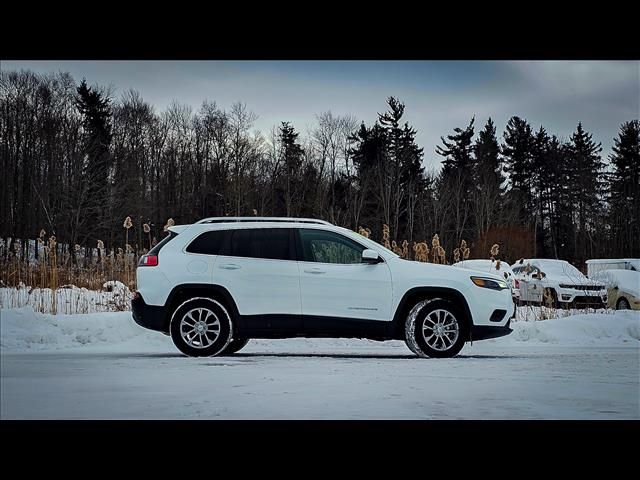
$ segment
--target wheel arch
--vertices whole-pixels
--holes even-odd
[[[623,295],[619,295],[615,303],[615,309],[618,311],[621,300],[624,300],[627,304],[630,308],[631,307],[631,303],[629,299],[625,296]]]
[[[467,300],[460,291],[453,288],[445,287],[413,287],[404,294],[398,305],[394,314],[393,320],[394,338],[399,339],[404,339],[405,320],[410,310],[418,301],[426,299],[441,299],[450,301],[456,305],[460,305],[465,318],[465,336],[468,336],[473,323],[471,312]]]
[[[164,321],[167,332],[175,308],[190,298],[200,296],[214,299],[223,304],[228,310],[232,317],[232,322],[239,317],[238,308],[233,298],[227,289],[221,285],[211,284],[190,283],[175,286],[171,291],[165,303],[165,309],[166,313]]]

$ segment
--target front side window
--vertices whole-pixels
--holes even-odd
[[[293,260],[294,258],[292,247],[290,240],[291,235],[290,229],[284,228],[266,228],[264,229],[238,229],[232,231],[229,255],[237,257],[246,257],[266,259],[285,260]]]
[[[354,241],[342,235],[332,232],[313,229],[299,229],[303,253],[303,260],[310,262],[341,264],[357,264],[362,263],[362,253],[365,247]]]

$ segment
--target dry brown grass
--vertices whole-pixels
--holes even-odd
[[[447,254],[440,242],[440,238],[438,234],[434,235],[431,241],[431,250],[429,248],[427,240],[410,242],[406,240],[398,241],[390,241],[391,233],[389,226],[384,223],[382,231],[382,244],[387,248],[395,252],[404,259],[440,264],[451,264],[447,260]],[[452,253],[453,263],[463,260],[469,259],[471,251],[465,240],[462,240],[460,246],[454,249]],[[360,226],[357,232],[369,239],[371,233],[370,229]],[[497,244],[493,247],[498,248]]]
[[[58,243],[54,235],[47,238],[45,230],[41,230],[36,242],[31,242],[24,248],[19,239],[8,245],[0,241],[0,287],[8,287],[27,288],[34,291],[48,289],[51,293],[43,296],[52,303],[37,309],[57,314],[59,297],[56,293],[59,289],[71,290],[72,286],[93,291],[102,291],[105,283],[109,281],[119,281],[131,291],[136,289],[135,271],[139,257],[147,252],[147,248],[129,245],[129,229],[134,226],[129,216],[123,223],[124,233],[124,247],[117,247],[107,250],[102,240],[98,240],[95,247],[83,248],[78,245],[69,246]],[[142,225],[143,231],[148,237],[150,246],[155,243],[148,225]],[[169,219],[166,227],[173,225],[173,220]]]

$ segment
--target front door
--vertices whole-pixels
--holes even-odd
[[[391,309],[392,291],[390,269],[385,262],[374,264],[362,263],[362,251],[366,248],[354,240],[338,233],[319,229],[299,229],[299,245],[302,250],[299,262],[303,320],[306,328],[309,323],[323,321],[322,317],[326,318],[327,322],[343,319],[356,319],[378,321],[389,321],[391,317]]]

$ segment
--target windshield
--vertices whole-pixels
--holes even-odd
[[[585,278],[584,274],[575,267],[567,262],[535,262],[534,266],[536,266],[546,274],[548,275],[552,274],[560,275],[564,275],[581,278]]]
[[[346,231],[356,239],[362,242],[366,245],[383,251],[391,256],[398,257],[399,255],[375,241],[369,238],[365,237],[357,232],[347,229],[343,229]]]

